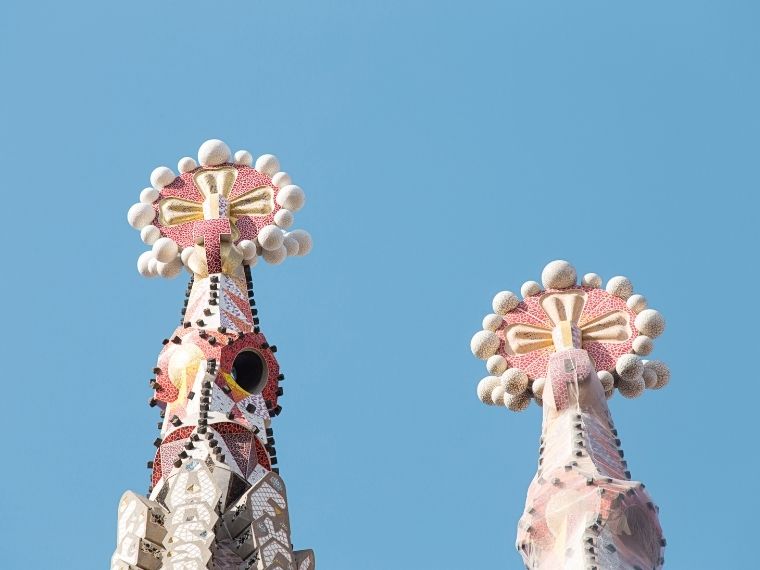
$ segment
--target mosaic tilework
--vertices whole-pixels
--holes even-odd
[[[154,205],[157,217],[155,224],[164,236],[169,237],[182,246],[189,246],[195,243],[193,235],[193,220],[173,225],[162,224],[159,208],[161,201],[171,198],[178,198],[198,205],[197,212],[202,220],[203,212],[200,206],[205,198],[194,182],[194,176],[197,170],[179,175],[174,181],[160,191],[160,197]],[[275,197],[279,189],[274,185],[269,177],[248,166],[240,165],[225,165],[226,168],[233,168],[237,170],[237,176],[229,197],[230,201],[238,199],[246,193],[262,187],[267,187],[271,188]],[[273,223],[274,215],[280,208],[274,201],[271,213],[266,215],[248,216],[243,216],[235,220],[236,242],[245,239],[254,239],[262,227]]]
[[[182,264],[192,272],[179,327],[165,340],[149,382],[153,392],[149,404],[162,411],[154,458],[147,463],[152,472],[148,499],[126,493],[119,508],[119,534],[111,568],[121,570],[184,570],[216,568],[310,570],[315,566],[313,552],[292,550],[284,482],[279,478],[271,421],[280,412],[281,374],[273,347],[258,327],[249,266],[261,244],[243,244],[237,249],[229,243],[255,239],[263,226],[270,226],[266,245],[274,247],[272,239],[289,240],[289,255],[307,254],[312,242],[306,232],[300,231],[287,238],[285,228],[303,202],[303,193],[283,171],[272,175],[288,188],[281,197],[288,210],[279,217],[280,226],[272,225],[281,206],[275,200],[280,191],[270,176],[244,164],[230,164],[230,150],[220,141],[210,140],[199,149],[199,168],[191,158],[181,160],[180,170],[190,170],[178,176],[163,166],[151,173],[151,189],[143,191],[140,202],[131,208],[127,219],[151,248],[149,271],[143,266],[148,258],[143,253],[137,266],[142,275],[171,277]],[[231,534],[217,522],[238,509],[247,510],[250,521]],[[273,174],[279,164],[268,154],[255,163]],[[259,354],[263,367],[248,355],[233,364],[242,351]],[[250,163],[250,154],[235,155],[240,163]],[[152,210],[156,214],[151,222],[158,230],[146,226]],[[257,383],[259,370],[263,370],[262,382]],[[158,235],[174,240],[158,240]]]
[[[178,327],[172,337],[180,339],[180,343],[168,342],[158,358],[156,378],[158,388],[155,393],[155,399],[160,402],[173,402],[179,396],[179,391],[169,377],[168,370],[171,356],[182,344],[191,343],[199,347],[203,352],[207,361],[212,360],[220,361],[221,366],[220,370],[228,374],[231,372],[232,363],[239,352],[245,349],[252,349],[259,353],[266,363],[267,369],[267,382],[261,393],[264,399],[277,406],[280,369],[276,358],[263,333],[248,333],[243,336],[223,334],[216,331],[204,331],[205,338],[199,337],[200,331],[194,327],[188,328]],[[227,385],[220,373],[216,383],[221,387]],[[214,338],[213,345],[208,341]]]
[[[543,419],[537,472],[529,488],[524,511],[518,526],[516,546],[526,568],[541,570],[573,569],[584,570],[659,570],[664,563],[664,541],[656,507],[641,483],[633,481],[606,401],[617,390],[628,398],[638,397],[645,386],[652,389],[666,385],[671,373],[661,361],[641,361],[652,352],[652,340],[664,332],[665,320],[656,310],[649,309],[645,297],[635,293],[631,281],[619,275],[610,279],[602,290],[602,277],[589,272],[580,279],[575,268],[566,260],[553,260],[541,271],[541,283],[527,280],[520,289],[523,300],[510,291],[500,291],[492,298],[491,311],[482,319],[482,329],[474,334],[469,345],[474,356],[485,362],[489,376],[481,379],[475,393],[484,404],[504,407],[519,413],[533,399],[542,407]]]
[[[603,389],[588,355],[581,349],[569,349],[553,354],[549,369],[549,380],[570,388],[566,392],[544,390],[544,418],[539,456],[539,468],[529,488],[523,515],[519,523],[516,544],[526,566],[541,569],[568,568],[661,568],[664,543],[656,509],[643,485],[631,479],[620,445],[620,440],[611,419]],[[600,565],[600,548],[605,548],[604,556],[605,566]],[[563,402],[554,401],[558,393]],[[635,526],[635,535],[629,532]]]
[[[523,354],[514,354],[506,348],[505,331],[514,326],[527,325],[543,329],[547,339],[551,339],[551,331],[555,325],[546,313],[541,304],[546,297],[555,294],[565,294],[581,290],[587,297],[577,324],[583,337],[583,329],[590,323],[605,315],[617,312],[626,313],[630,322],[631,336],[624,342],[608,342],[582,340],[582,346],[589,354],[597,370],[613,370],[618,357],[631,351],[632,343],[638,332],[633,324],[636,315],[626,306],[625,301],[600,289],[583,287],[569,290],[547,290],[544,294],[527,297],[513,310],[504,315],[505,326],[496,333],[501,339],[499,353],[507,359],[509,367],[520,368],[532,379],[545,377],[550,356],[555,350],[553,345]]]
[[[200,220],[193,223],[193,238],[198,244],[202,239],[206,254],[206,260],[209,273],[222,273],[221,237],[231,235],[231,225],[229,219],[225,218],[216,218],[218,219]]]

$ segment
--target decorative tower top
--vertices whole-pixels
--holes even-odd
[[[616,390],[628,398],[638,397],[646,388],[659,389],[667,384],[671,373],[661,361],[640,359],[651,354],[654,339],[664,332],[664,319],[656,310],[648,309],[645,297],[633,293],[631,282],[626,277],[613,277],[602,290],[600,276],[587,273],[578,285],[576,271],[566,260],[550,262],[541,273],[542,284],[530,280],[521,287],[522,301],[511,291],[498,292],[493,301],[493,313],[485,316],[482,329],[471,340],[472,354],[485,361],[490,375],[478,383],[477,395],[485,404],[502,405],[513,411],[525,410],[533,398],[544,410],[537,472],[529,488],[525,509],[518,525],[517,547],[527,568],[539,570],[574,570],[631,568],[658,569],[663,565],[664,542],[655,506],[641,482],[633,481],[606,402]]]
[[[491,405],[504,405],[512,411],[521,411],[527,408],[532,397],[541,405],[552,354],[569,348],[582,349],[588,352],[608,399],[614,394],[615,387],[624,397],[633,398],[640,396],[646,388],[660,389],[668,383],[670,374],[666,365],[657,360],[641,360],[653,351],[653,340],[661,335],[665,327],[665,320],[658,311],[648,308],[646,297],[634,293],[630,279],[620,276],[611,278],[603,290],[601,277],[593,273],[585,274],[578,286],[576,271],[568,261],[558,260],[550,263],[543,270],[541,278],[543,286],[535,281],[528,281],[521,286],[522,301],[511,291],[502,291],[494,297],[492,307],[494,312],[485,316],[482,325],[484,329],[473,336],[470,348],[476,357],[486,361],[486,367],[490,375],[479,382],[477,393],[482,402]],[[559,384],[554,390],[559,390],[563,405],[567,396]]]
[[[198,152],[198,162],[187,156],[178,162],[179,177],[165,165],[154,169],[150,177],[151,186],[141,192],[139,202],[128,210],[128,223],[140,231],[142,241],[153,248],[138,257],[137,270],[144,276],[176,277],[184,264],[195,276],[204,277],[211,273],[234,274],[240,265],[254,266],[261,255],[267,263],[279,264],[288,257],[306,255],[312,248],[311,236],[303,230],[287,231],[293,225],[295,212],[301,209],[305,201],[303,190],[292,182],[289,174],[281,171],[277,158],[269,154],[261,155],[252,168],[253,156],[246,150],[237,151],[233,157],[225,142],[213,139],[202,144]]]
[[[284,481],[278,473],[272,418],[280,414],[283,375],[275,355],[277,347],[269,343],[260,329],[250,270],[260,257],[276,265],[288,257],[308,254],[312,244],[309,234],[302,230],[290,231],[294,215],[304,204],[303,190],[293,184],[273,155],[263,155],[254,163],[248,151],[237,151],[232,162],[230,149],[220,140],[209,140],[199,148],[198,163],[189,157],[179,161],[179,177],[166,167],[156,168],[151,175],[152,188],[146,188],[128,212],[128,220],[152,249],[139,256],[137,267],[142,276],[176,277],[184,264],[191,274],[179,327],[163,342],[149,385],[154,389],[149,405],[161,409],[155,457],[147,463],[152,472],[148,498],[127,491],[120,502],[117,547],[112,559],[112,570],[195,570],[215,568],[270,570],[314,570],[314,556],[311,550],[293,551]]]

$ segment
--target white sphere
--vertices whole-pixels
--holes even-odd
[[[148,267],[149,277],[154,277],[158,275],[157,268],[158,266],[158,262],[152,254],[152,250],[151,252],[151,257],[149,260]]]
[[[490,357],[489,357],[486,363],[486,367],[489,373],[493,375],[500,375],[507,369],[508,365],[507,360],[501,355],[496,354]]]
[[[274,225],[267,225],[260,230],[257,237],[259,243],[264,250],[269,251],[277,250],[283,245],[284,235],[281,229]]]
[[[157,262],[157,271],[160,276],[166,278],[173,278],[177,276],[180,272],[183,266],[180,257],[176,257],[167,263]]]
[[[639,357],[633,354],[624,354],[619,357],[616,363],[616,371],[622,380],[632,380],[638,376],[641,376],[644,365]]]
[[[500,384],[497,384],[492,390],[491,395],[491,399],[496,406],[504,405],[504,401],[505,391],[504,387]]]
[[[155,211],[152,205],[143,203],[137,203],[130,207],[127,214],[128,223],[134,228],[140,230],[151,223],[155,217]]]
[[[529,406],[531,398],[530,392],[526,390],[526,391],[516,395],[505,393],[504,398],[504,405],[509,409],[516,412],[523,411]]]
[[[598,274],[594,273],[588,273],[583,276],[582,281],[582,285],[586,287],[595,288],[600,288],[602,284],[602,278]]]
[[[288,209],[282,208],[274,215],[274,223],[279,227],[283,229],[287,229],[291,227],[294,221],[294,217],[292,212]]]
[[[657,374],[654,368],[649,367],[645,365],[643,371],[642,376],[644,380],[646,388],[655,389],[657,384],[658,378]]]
[[[520,291],[523,298],[531,296],[536,295],[542,292],[541,284],[535,281],[526,281],[521,287]]]
[[[638,335],[634,340],[632,344],[633,349],[636,354],[642,356],[646,356],[650,354],[654,348],[654,344],[651,338],[645,335]]]
[[[495,313],[499,315],[505,315],[517,307],[520,301],[516,295],[510,291],[503,291],[496,294],[492,302],[492,307]]]
[[[294,237],[288,236],[284,238],[283,244],[286,249],[288,257],[297,256],[299,252],[299,243]]]
[[[531,388],[532,392],[537,400],[543,400],[543,392],[545,388],[546,382],[546,378],[538,378],[533,381]]]
[[[205,254],[201,250],[200,248],[193,248],[192,253],[187,257],[186,264],[187,268],[194,273],[203,274],[207,271],[207,262]]]
[[[177,175],[170,169],[164,166],[160,166],[153,170],[150,176],[150,182],[154,189],[159,190],[173,182]]]
[[[576,285],[577,275],[575,268],[568,262],[564,260],[555,260],[546,265],[541,274],[541,278],[544,288],[549,289],[565,289]]]
[[[250,259],[244,259],[243,262],[244,264],[249,266],[250,267],[254,267],[258,262],[259,257],[257,255]]]
[[[182,157],[178,162],[178,172],[183,173],[191,172],[191,171],[197,168],[197,163],[193,158],[189,157]]]
[[[151,250],[144,252],[138,257],[137,264],[137,269],[140,274],[145,277],[152,277],[150,269],[150,260],[154,259],[153,254]]]
[[[621,276],[615,276],[609,280],[606,286],[606,291],[611,294],[620,298],[626,300],[633,294],[633,286],[631,282],[628,278]]]
[[[295,230],[288,233],[285,237],[292,237],[298,241],[299,245],[299,251],[298,255],[303,256],[307,255],[311,251],[313,242],[311,235],[307,232],[303,230]]]
[[[656,338],[664,332],[665,328],[665,319],[658,311],[651,309],[645,309],[637,315],[634,323],[639,332],[651,338]]]
[[[491,397],[492,392],[495,387],[499,385],[499,379],[494,376],[488,376],[480,381],[477,386],[477,395],[481,402],[490,405],[495,405]]]
[[[255,242],[251,240],[241,240],[237,246],[241,252],[243,256],[244,260],[249,260],[255,258],[257,255],[257,250]]]
[[[200,147],[198,151],[198,162],[203,166],[217,166],[229,162],[231,154],[229,147],[222,141],[217,139],[211,139],[204,142]]]
[[[256,160],[255,167],[256,170],[268,176],[273,176],[279,169],[279,162],[276,156],[270,154],[266,154],[261,156]]]
[[[282,263],[287,257],[287,252],[285,246],[281,246],[277,249],[273,250],[263,250],[262,256],[266,262],[275,265]]]
[[[272,178],[272,183],[279,188],[282,188],[293,183],[289,174],[285,172],[277,172]]]
[[[160,195],[159,191],[154,188],[150,187],[151,188],[146,188],[141,191],[139,198],[140,202],[147,204],[151,204],[158,199]]]
[[[633,294],[627,299],[626,303],[628,308],[635,313],[639,313],[647,308],[647,302],[646,298],[642,295],[638,294]]]
[[[188,246],[183,249],[180,254],[180,258],[183,264],[187,266],[189,262],[190,257],[194,254],[195,248],[192,246]]]
[[[621,378],[620,382],[618,386],[618,390],[625,398],[635,398],[639,396],[644,392],[646,387],[642,374],[628,379]]]
[[[234,160],[236,164],[241,164],[247,166],[251,166],[253,163],[253,157],[251,153],[245,150],[240,150],[234,153]]]
[[[178,245],[171,238],[163,237],[154,242],[152,250],[158,262],[163,263],[169,263],[177,257],[178,253]]]
[[[603,370],[597,373],[598,378],[605,392],[608,392],[614,389],[614,377],[609,371]]]
[[[666,364],[658,360],[651,360],[646,363],[646,367],[654,370],[657,375],[657,381],[653,389],[660,389],[667,385],[669,382],[671,374],[669,369]]]
[[[500,378],[502,384],[508,394],[515,395],[522,393],[529,387],[529,379],[526,373],[518,368],[512,368],[505,371]]]
[[[495,314],[487,314],[483,319],[482,323],[482,327],[484,330],[497,331],[502,326],[504,322],[503,318],[499,315]]]
[[[491,331],[479,331],[472,337],[470,345],[473,355],[482,360],[485,360],[494,355],[499,347],[500,341],[498,336]]]
[[[277,194],[276,201],[280,206],[293,212],[296,212],[302,208],[305,202],[305,195],[302,189],[296,185],[291,184],[279,189]]]
[[[152,245],[161,237],[160,230],[156,226],[148,225],[143,227],[140,233],[141,238],[144,243],[148,245]]]

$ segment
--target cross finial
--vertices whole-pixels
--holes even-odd
[[[212,139],[200,146],[197,162],[188,156],[179,161],[179,176],[167,167],[158,167],[151,173],[151,187],[142,191],[139,203],[132,206],[128,214],[129,224],[140,230],[143,241],[153,247],[138,258],[138,271],[145,276],[175,277],[184,265],[195,274],[203,276],[212,273],[233,273],[241,264],[254,265],[260,255],[267,263],[278,264],[288,257],[305,255],[311,250],[311,237],[304,230],[290,230],[295,213],[303,206],[305,199],[301,188],[293,184],[289,175],[281,170],[277,158],[272,155],[262,155],[253,163],[253,156],[247,151],[238,151],[233,156],[228,146],[220,140]]]

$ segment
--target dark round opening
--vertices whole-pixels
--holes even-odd
[[[233,362],[231,374],[239,386],[250,393],[259,393],[264,387],[267,380],[267,371],[266,364],[259,353],[251,350],[244,350],[237,355]]]

